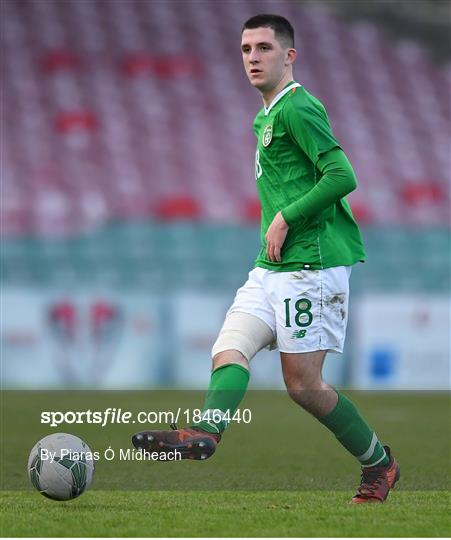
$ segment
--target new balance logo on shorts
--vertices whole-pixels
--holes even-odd
[[[304,338],[306,334],[307,331],[305,330],[298,330],[293,332],[291,338],[294,339]]]

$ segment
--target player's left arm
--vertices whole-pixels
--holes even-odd
[[[282,216],[288,225],[294,224],[318,214],[354,190],[357,186],[357,180],[353,169],[346,155],[341,148],[337,147],[321,155],[318,160],[317,167],[322,176],[317,184],[302,197],[292,203],[281,211]]]
[[[266,234],[268,260],[281,262],[281,250],[287,234],[289,227],[321,212],[355,189],[357,185],[356,177],[352,167],[346,155],[341,148],[336,147],[319,156],[317,167],[322,175],[320,181],[305,195],[277,213]]]

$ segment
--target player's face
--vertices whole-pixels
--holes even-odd
[[[241,47],[243,61],[246,72],[250,82],[253,86],[262,92],[268,92],[275,88],[286,74],[287,67],[292,63],[288,51],[293,51],[293,49],[284,49],[280,42],[276,39],[273,28],[261,27],[254,29],[245,29],[242,34]]]

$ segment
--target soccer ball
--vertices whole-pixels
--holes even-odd
[[[76,436],[64,433],[55,433],[47,436],[37,442],[31,451],[28,461],[28,475],[33,486],[43,495],[51,499],[62,501],[73,499],[82,494],[91,484],[94,471],[93,453],[85,442]]]

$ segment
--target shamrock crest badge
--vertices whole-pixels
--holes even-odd
[[[263,146],[266,147],[270,144],[272,140],[273,130],[273,126],[270,124],[265,127],[263,134],[262,141]]]

